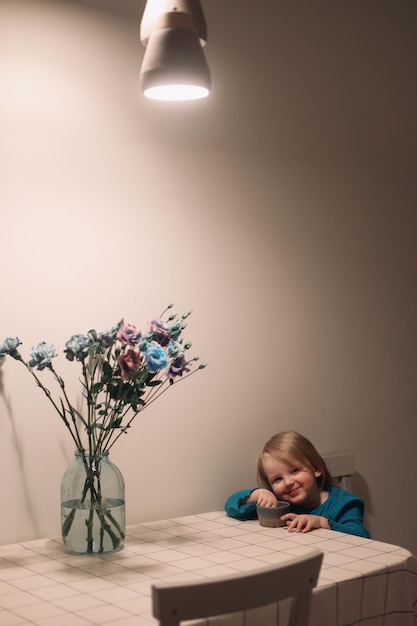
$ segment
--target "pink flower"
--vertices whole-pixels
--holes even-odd
[[[125,345],[129,344],[130,345],[135,345],[140,339],[141,335],[140,331],[134,326],[129,324],[122,325],[119,329],[115,338]]]
[[[135,350],[129,349],[117,359],[119,365],[121,369],[121,374],[122,380],[127,381],[134,377],[134,376],[139,369],[142,359],[141,354]]]

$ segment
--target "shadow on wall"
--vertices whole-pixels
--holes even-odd
[[[11,430],[11,437],[12,445],[16,453],[18,469],[23,488],[24,505],[31,525],[36,536],[40,536],[39,531],[39,527],[36,518],[27,479],[24,455],[24,451],[20,435],[17,427],[16,420],[13,414],[13,409],[9,397],[6,395],[4,383],[4,375],[2,369],[3,364],[0,360],[0,396],[2,399],[6,408],[6,414],[9,419]],[[3,428],[3,424],[0,424],[0,428]]]
[[[356,471],[352,476],[352,489],[353,493],[364,500],[365,504],[365,512],[364,519],[365,525],[368,529],[372,536],[369,519],[373,516],[373,505],[370,491],[367,483],[363,475]]]

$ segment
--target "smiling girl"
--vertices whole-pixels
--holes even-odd
[[[256,505],[271,507],[277,506],[278,500],[290,503],[290,512],[281,518],[286,524],[290,532],[306,532],[318,528],[328,529],[369,538],[369,534],[363,523],[364,507],[363,500],[340,488],[336,487],[324,461],[310,441],[298,433],[290,431],[277,434],[266,443],[259,457],[257,469],[259,488],[242,490],[231,495],[225,503],[225,511],[230,516],[241,520],[256,519]]]

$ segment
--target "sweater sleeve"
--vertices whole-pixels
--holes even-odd
[[[336,497],[330,497],[327,502],[323,506],[323,511],[319,513],[328,519],[329,527],[333,530],[366,538],[370,538],[370,534],[365,527],[363,522],[364,510],[364,504],[363,500],[341,489],[333,488],[331,490],[333,496],[336,495]]]
[[[250,503],[248,504],[243,502],[255,489],[245,489],[232,494],[227,499],[224,506],[227,515],[239,520],[252,520],[257,519],[256,507],[256,503]]]

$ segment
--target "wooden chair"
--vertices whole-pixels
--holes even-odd
[[[351,476],[355,473],[354,455],[351,453],[344,453],[340,454],[325,456],[323,458],[330,473],[340,487],[352,493],[352,487]]]
[[[323,555],[321,551],[313,550],[307,554],[276,565],[234,575],[175,584],[157,583],[152,586],[153,615],[157,618],[160,626],[178,626],[181,621],[199,619],[249,610],[279,602],[286,599],[291,599],[290,616],[288,626],[307,626],[309,617],[312,592],[317,583]]]

